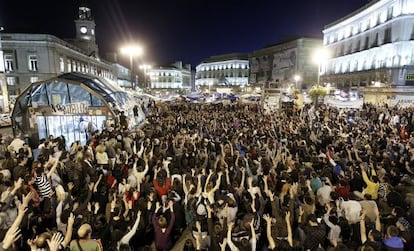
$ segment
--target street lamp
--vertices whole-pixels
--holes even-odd
[[[317,87],[321,86],[320,85],[321,64],[325,63],[328,58],[328,51],[324,49],[318,49],[315,53],[313,58],[315,63],[317,63],[318,67],[317,83]]]
[[[139,69],[143,70],[144,74],[144,83],[143,87],[146,88],[144,87],[148,87],[147,78],[147,71],[151,69],[152,67],[151,65],[145,64],[141,64],[139,67]]]
[[[128,45],[121,48],[121,53],[125,55],[129,56],[130,62],[131,80],[131,88],[134,89],[135,89],[134,68],[134,63],[133,61],[134,57],[139,56],[141,56],[143,53],[143,48],[135,45]]]
[[[299,75],[294,75],[295,85],[296,89],[300,89],[298,87],[298,81],[302,79],[301,78]]]

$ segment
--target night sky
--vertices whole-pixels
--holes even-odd
[[[145,53],[141,61],[156,64],[164,64],[180,60],[195,66],[210,56],[236,52],[243,52],[248,53],[287,39],[302,36],[322,38],[323,27],[367,4],[368,0],[210,0],[176,0],[172,1],[162,0],[89,0],[89,4],[96,23],[96,34],[101,56],[105,57],[105,52],[116,52],[124,44],[130,41],[134,41],[143,45]],[[51,34],[61,38],[75,38],[75,28],[74,21],[77,17],[78,5],[83,1],[67,0],[48,0],[32,1],[0,0],[0,25],[6,29],[2,32],[22,32]]]

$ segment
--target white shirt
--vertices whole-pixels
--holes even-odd
[[[360,221],[360,214],[362,209],[361,205],[358,201],[350,200],[348,201],[341,201],[339,204],[340,211],[348,221],[350,224],[354,224]]]
[[[331,201],[330,193],[332,192],[332,188],[331,187],[327,185],[323,185],[320,189],[319,188],[317,192],[317,196],[319,203],[323,206],[324,206]]]

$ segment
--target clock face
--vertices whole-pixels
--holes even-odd
[[[85,27],[81,27],[80,30],[80,32],[84,34],[87,33],[87,28]]]

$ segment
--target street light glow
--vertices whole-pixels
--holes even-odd
[[[143,55],[143,51],[142,47],[135,45],[126,45],[128,46],[121,47],[120,50],[121,54],[123,54],[129,56],[130,64],[130,74],[131,80],[130,78],[131,84],[131,88],[134,89],[135,89],[135,85],[134,66],[134,57]]]
[[[322,48],[319,49],[314,52],[313,57],[313,61],[317,64],[321,64],[325,62],[329,57],[329,54],[327,50]]]
[[[147,64],[141,64],[139,67],[139,69],[143,70],[147,70],[152,69],[152,66]]]
[[[297,89],[302,89],[300,88],[299,88],[298,83],[301,79],[301,78],[297,73],[295,76],[294,74],[295,88]]]
[[[121,47],[121,53],[126,55],[133,56],[139,56],[143,54],[143,50],[142,47],[134,45],[126,45],[128,46]]]

